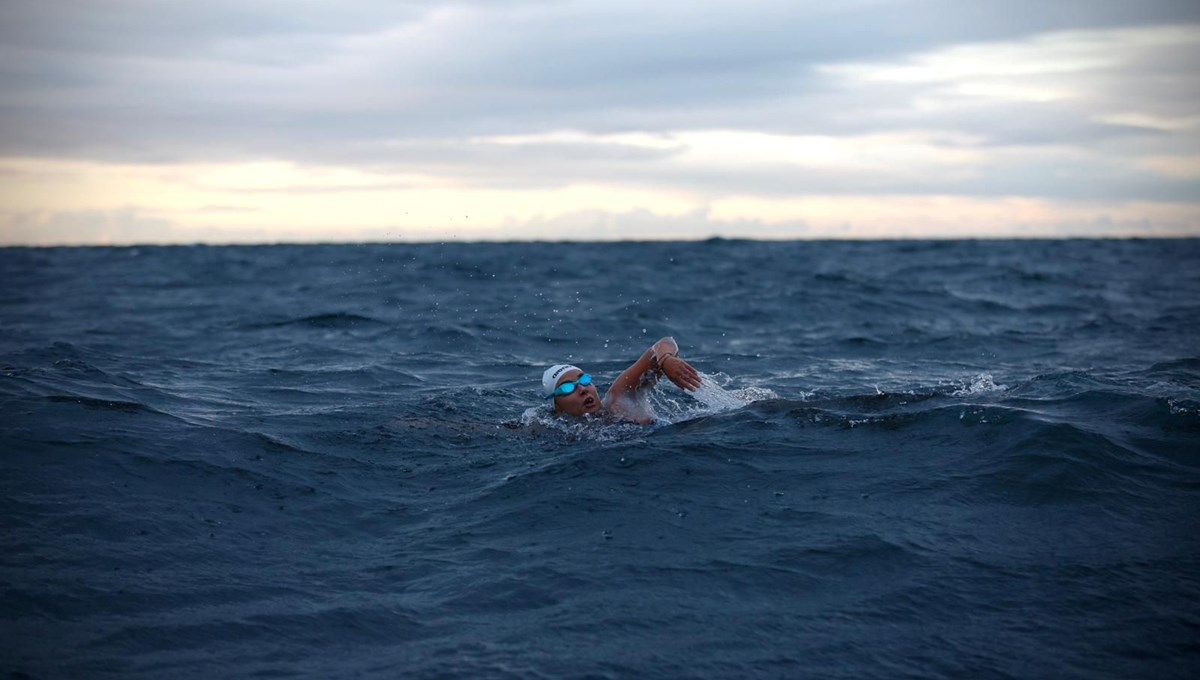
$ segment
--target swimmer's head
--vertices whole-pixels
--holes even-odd
[[[579,417],[584,415],[597,413],[602,407],[597,390],[593,383],[581,384],[579,379],[585,374],[582,370],[572,365],[560,364],[551,367],[544,372],[542,383],[544,392],[548,397],[556,392],[561,385],[574,382],[574,388],[569,394],[558,394],[552,398],[555,411],[569,415]]]

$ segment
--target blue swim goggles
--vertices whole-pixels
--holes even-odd
[[[561,383],[553,392],[544,398],[551,399],[555,397],[568,395],[574,392],[577,386],[589,386],[592,382],[592,377],[585,373],[579,377],[577,381]]]

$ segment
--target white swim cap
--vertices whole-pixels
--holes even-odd
[[[565,364],[558,364],[546,369],[543,375],[542,382],[545,395],[551,394],[555,389],[560,378],[567,372],[571,370],[580,370],[576,366]]]

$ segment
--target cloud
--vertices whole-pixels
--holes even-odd
[[[176,212],[202,205],[235,205],[264,216],[281,214],[269,194],[298,199],[322,193],[351,197],[362,205],[396,206],[387,193],[414,199],[418,190],[460,191],[458,202],[481,200],[496,229],[521,223],[534,230],[528,210],[503,207],[519,200],[545,200],[550,214],[594,215],[599,191],[621,196],[616,214],[676,215],[747,196],[775,202],[808,196],[928,196],[1194,204],[1200,194],[1200,83],[1189,66],[1200,61],[1200,6],[1193,2],[1084,0],[965,3],[946,0],[862,0],[702,2],[468,1],[450,2],[267,0],[162,3],[155,0],[66,0],[56,3],[15,2],[0,4],[0,159],[86,162],[90,172],[137,176],[126,188],[100,180],[120,201],[56,206],[9,195],[8,214],[88,213],[111,227],[124,223],[110,211],[133,205]],[[145,199],[146,165],[185,179],[153,183],[171,199]],[[433,198],[416,211],[439,224]],[[620,203],[638,192],[655,195],[637,206]],[[574,210],[560,202],[566,195],[587,196]],[[54,191],[66,203],[76,200],[69,191]],[[66,188],[74,174],[52,178]]]
[[[553,216],[540,216],[521,221],[510,221],[505,226],[505,231],[526,234],[530,239],[550,241],[629,240],[686,240],[710,237],[735,238],[804,238],[812,236],[807,225],[803,220],[788,220],[771,224],[758,219],[716,219],[703,209],[676,215],[665,215],[642,209],[625,212],[598,210],[577,211]]]
[[[885,62],[980,41],[1016,41],[1057,29],[1115,24],[1135,13],[1141,23],[1200,17],[1189,3],[1147,3],[1132,13],[1121,3],[1065,2],[1050,11],[1028,2],[989,9],[958,2],[751,2],[740,3],[521,2],[493,4],[342,3],[335,9],[325,3],[254,2],[190,3],[107,2],[5,3],[3,52],[4,150],[8,155],[86,151],[93,159],[244,158],[247,153],[293,159],[313,141],[326,150],[385,139],[422,139],[574,129],[597,132],[697,129],[763,129],[789,133],[831,131],[845,118],[885,124],[870,101],[888,89],[848,90],[824,70],[828,65]]]
[[[0,214],[0,223],[7,241],[27,245],[94,244],[99,245],[176,242],[179,235],[169,220],[145,216],[132,207],[110,211],[71,211],[52,213],[26,213],[11,215]]]

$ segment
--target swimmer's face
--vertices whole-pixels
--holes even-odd
[[[555,397],[553,401],[558,412],[577,417],[597,413],[601,408],[600,399],[594,382],[586,386],[577,385],[573,392],[569,394]],[[583,371],[577,369],[566,372],[556,383],[556,388],[564,383],[576,381],[583,375]]]

